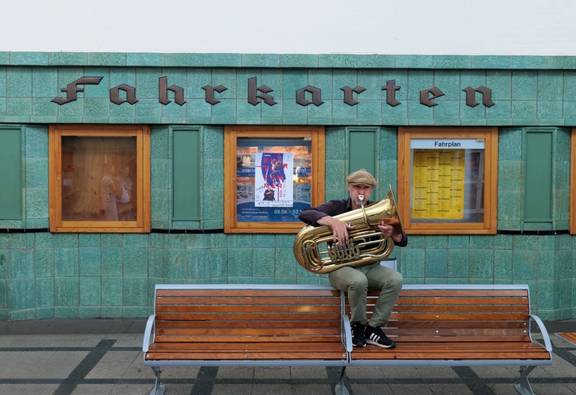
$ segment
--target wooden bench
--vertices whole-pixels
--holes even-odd
[[[160,369],[164,367],[188,365],[197,366],[341,366],[343,372],[352,348],[350,333],[344,334],[345,327],[350,332],[350,325],[343,313],[343,298],[338,291],[326,286],[286,285],[157,285],[155,289],[155,314],[149,317],[145,331],[143,345],[144,363],[152,368],[156,376],[156,382],[151,394],[162,394],[166,388],[160,382]],[[338,393],[344,388],[340,382],[334,390]]]
[[[397,348],[389,350],[373,346],[352,349],[350,322],[344,312],[348,311],[345,295],[329,287],[297,285],[157,285],[155,293],[155,314],[148,318],[143,342],[144,362],[154,370],[156,382],[151,394],[162,394],[165,388],[160,382],[160,369],[169,366],[341,366],[340,381],[335,385],[334,392],[340,395],[349,394],[343,380],[346,366],[382,365],[387,366],[465,366],[510,365],[520,366],[520,380],[516,387],[521,394],[533,394],[527,377],[535,366],[551,364],[552,346],[546,328],[538,317],[531,315],[528,287],[521,285],[405,285],[385,332],[397,342]],[[534,322],[541,332],[544,347],[531,337]],[[367,303],[370,315],[377,295],[371,292]]]
[[[389,350],[369,345],[364,348],[354,348],[350,360],[350,366],[376,365],[395,366],[462,366],[515,365],[520,366],[520,380],[515,389],[522,394],[533,394],[527,375],[537,366],[552,364],[552,346],[546,328],[538,317],[530,314],[529,289],[524,285],[405,285],[385,331],[398,344],[395,349]],[[533,322],[540,329],[544,346],[532,339]],[[369,316],[378,294],[371,291],[368,300]]]

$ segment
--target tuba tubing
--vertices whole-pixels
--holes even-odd
[[[379,222],[385,222],[395,227],[398,231],[403,233],[401,220],[399,216],[391,186],[387,197],[365,208],[363,202],[361,208],[335,216],[339,220],[348,224],[350,228],[348,232],[349,238],[347,243],[335,244],[331,227],[324,225],[315,227],[308,225],[303,227],[297,235],[293,247],[294,255],[298,263],[308,271],[319,274],[326,274],[345,266],[358,267],[374,263],[387,258],[391,253],[394,247],[394,241],[389,237],[385,237],[378,227]]]

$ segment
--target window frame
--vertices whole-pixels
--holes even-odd
[[[49,130],[49,203],[50,231],[56,233],[74,232],[83,233],[150,233],[150,208],[151,204],[150,193],[150,127],[142,125],[50,125]],[[136,221],[109,221],[77,220],[71,221],[62,219],[62,138],[67,136],[80,137],[136,137],[136,153],[137,157],[136,172],[137,195],[136,200]]]
[[[324,199],[325,165],[325,127],[312,126],[232,126],[225,126],[224,149],[224,233],[296,233],[302,228],[303,223],[299,221],[289,222],[237,222],[236,197],[236,170],[237,142],[238,138],[266,138],[270,139],[279,138],[311,138],[312,167],[311,202],[312,207],[319,205]]]
[[[403,222],[404,230],[409,234],[496,234],[497,230],[498,154],[498,127],[400,127],[398,131],[398,201],[399,211]],[[484,165],[484,189],[483,194],[484,206],[483,222],[437,223],[413,223],[410,216],[410,205],[411,197],[410,182],[412,178],[410,171],[410,160],[411,156],[410,143],[413,138],[439,138],[459,139],[480,138],[485,138]]]

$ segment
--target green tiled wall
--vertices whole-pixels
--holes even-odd
[[[166,234],[128,235],[70,235],[43,233],[0,234],[0,319],[107,317],[143,317],[150,313],[154,283],[298,283],[327,284],[327,277],[308,273],[295,262],[292,252],[293,235]],[[465,283],[500,284],[525,283],[530,285],[533,310],[545,319],[573,318],[576,313],[576,276],[574,262],[576,239],[567,235],[546,236],[498,235],[489,236],[411,236],[408,248],[399,248],[393,253],[397,258],[406,283]]]
[[[553,125],[560,126],[576,124],[576,70],[467,70],[335,68],[267,68],[125,67],[58,67],[44,66],[12,66],[0,67],[0,122],[27,123],[134,123],[161,124],[233,124],[388,125]],[[50,102],[55,97],[64,95],[61,89],[82,76],[103,76],[99,85],[86,85],[76,101],[61,105]],[[258,85],[266,85],[273,89],[272,95],[277,104],[272,106],[263,103],[253,106],[247,102],[247,80],[256,76]],[[162,76],[168,77],[168,85],[176,84],[185,90],[186,103],[181,106],[173,102],[173,94],[169,93],[170,104],[163,105],[158,102],[158,79]],[[495,106],[487,107],[481,104],[475,107],[466,106],[464,88],[486,86],[492,89]],[[123,83],[136,87],[137,103],[116,105],[109,100],[109,89]],[[321,89],[323,104],[303,106],[296,104],[296,91],[310,84]],[[343,103],[343,93],[340,88],[359,84],[368,90],[358,95],[359,104],[350,106]],[[438,87],[445,95],[436,100],[437,106],[428,107],[420,103],[420,91],[433,86]],[[394,108],[386,103],[386,92],[381,89],[389,79],[394,79],[400,88],[396,97],[402,103]],[[219,103],[212,106],[204,100],[203,85],[225,85],[227,90],[218,95]]]
[[[526,161],[525,136],[528,127],[552,128],[551,229],[565,231],[568,227],[569,197],[570,127],[576,126],[576,57],[433,57],[411,56],[179,54],[0,53],[0,122],[21,128],[23,165],[22,218],[0,220],[0,229],[26,231],[20,233],[0,232],[0,319],[111,317],[143,317],[150,312],[154,283],[327,283],[326,277],[313,275],[298,266],[292,255],[293,235],[223,235],[223,124],[314,124],[326,126],[326,199],[344,198],[346,173],[366,158],[357,155],[358,133],[367,132],[375,150],[369,164],[380,182],[374,196],[384,197],[389,184],[397,188],[397,125],[453,126],[488,125],[499,126],[498,230],[519,232],[530,229],[525,220]],[[51,234],[42,230],[48,228],[48,124],[55,123],[151,124],[152,233],[141,235],[99,234]],[[394,251],[406,283],[529,283],[534,311],[549,320],[576,317],[576,239],[566,234],[545,236],[500,234],[493,236],[410,236],[410,246]],[[174,132],[183,128],[198,130],[200,141],[199,217],[184,218],[174,212]],[[66,84],[84,75],[104,76],[99,86],[86,86],[76,102],[60,106],[50,102]],[[252,77],[274,89],[275,106],[247,104],[247,79]],[[493,88],[494,107],[466,107],[462,88],[483,85]],[[158,103],[158,78],[162,76],[185,89],[185,105]],[[139,102],[134,105],[109,103],[109,88],[122,83],[136,85]],[[322,89],[323,106],[301,106],[295,103],[295,90],[311,84]],[[419,104],[420,90],[436,86],[446,93],[430,108]],[[217,95],[221,103],[213,107],[205,102],[202,86],[223,84],[229,89]],[[350,106],[343,104],[341,86],[368,88],[357,97],[359,105]],[[392,79],[402,88],[395,94],[401,105],[394,107],[387,105],[384,84]],[[171,230],[192,230],[196,233],[165,233]]]
[[[142,235],[95,234],[0,233],[0,319],[110,317],[142,317],[150,312],[153,284],[159,283],[327,283],[326,277],[313,275],[298,266],[292,255],[293,235],[226,235],[217,233],[154,233]],[[500,235],[493,236],[411,236],[409,247],[395,250],[406,283],[526,283],[531,286],[534,311],[546,318],[556,319],[573,317],[576,313],[576,277],[573,252],[576,248],[576,239],[568,235],[546,236]],[[152,130],[152,221],[154,229],[222,229],[223,203],[221,183],[212,182],[223,178],[223,131],[221,127],[201,127],[202,153],[201,219],[197,221],[176,221],[172,215],[172,127],[157,126]],[[522,230],[523,222],[522,128],[506,128],[500,132],[499,229]],[[27,173],[25,195],[35,197],[27,200],[25,222],[47,227],[47,184],[41,173],[47,171],[47,131],[45,127],[25,127],[25,146]],[[327,128],[326,143],[326,194],[328,199],[343,197],[350,156],[350,134],[360,129],[353,127]],[[375,195],[384,196],[389,182],[395,188],[397,176],[396,127],[371,127],[377,146],[374,168],[380,182]],[[569,156],[569,133],[567,129],[555,129],[555,183],[567,184]],[[567,190],[559,186],[555,191],[554,214],[558,224],[567,223]],[[28,192],[36,189],[41,192],[35,195]],[[37,206],[36,212],[27,207]]]
[[[552,150],[551,201],[547,203],[543,200],[541,204],[551,204],[549,208],[551,212],[550,223],[538,224],[525,221],[526,187],[526,160],[538,162],[543,158],[534,153],[532,158],[526,158],[525,144],[526,146],[525,135],[531,128],[501,128],[499,132],[498,193],[498,230],[505,230],[567,230],[569,225],[570,147],[570,128],[545,128],[552,133]]]

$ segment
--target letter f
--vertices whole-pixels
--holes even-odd
[[[56,97],[50,101],[60,105],[61,105],[77,100],[77,92],[84,92],[84,88],[79,85],[98,85],[103,77],[97,77],[82,77],[70,83],[63,89],[60,90],[66,93],[66,98]]]

